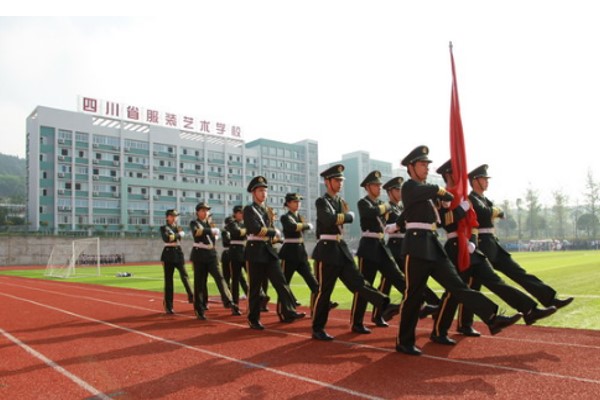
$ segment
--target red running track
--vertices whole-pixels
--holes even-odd
[[[333,310],[326,330],[337,337],[334,342],[318,342],[311,339],[310,319],[282,325],[273,312],[261,314],[266,331],[254,331],[248,328],[245,317],[233,316],[219,304],[211,303],[207,321],[198,321],[183,296],[177,297],[175,316],[163,315],[161,293],[22,278],[0,276],[0,399],[190,399],[201,395],[216,399],[364,399],[456,398],[475,399],[491,397],[506,399],[560,398],[597,399],[600,392],[600,332],[517,325],[493,337],[469,338],[453,335],[460,343],[452,347],[429,343],[431,319],[419,323],[417,345],[423,348],[425,355],[417,357],[396,353],[394,347],[397,326],[374,328],[371,335],[352,334],[349,329],[349,312]]]

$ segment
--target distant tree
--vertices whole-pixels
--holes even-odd
[[[5,207],[0,207],[0,225],[5,225],[7,220],[8,212],[7,208]]]
[[[560,190],[553,192],[554,204],[552,208],[554,215],[555,226],[556,224],[555,231],[556,237],[560,239],[565,239],[566,227],[566,218],[567,210],[566,205],[568,201],[568,197]]]
[[[586,231],[588,238],[593,238],[594,233],[598,227],[599,221],[596,216],[589,213],[586,213],[578,217],[577,224],[577,229],[580,230]]]
[[[25,179],[26,178],[12,175],[0,175],[0,197],[11,198],[20,198],[24,199],[26,191],[25,183]]]
[[[598,220],[598,205],[600,198],[600,187],[598,183],[594,181],[592,170],[588,170],[587,178],[586,183],[586,191],[584,195],[587,201],[586,207],[589,214],[595,217],[591,220]],[[589,227],[588,236],[595,239],[598,227],[597,223]]]
[[[527,217],[525,222],[528,229],[530,233],[530,238],[532,239],[536,238],[540,229],[542,229],[545,224],[540,214],[541,208],[539,201],[539,197],[537,191],[530,187],[527,190],[525,198],[526,206]]]
[[[504,211],[506,217],[498,220],[495,225],[497,226],[499,230],[503,232],[503,237],[509,237],[516,228],[517,224],[513,216],[509,211],[510,204],[508,200],[506,200],[502,203],[501,207]]]

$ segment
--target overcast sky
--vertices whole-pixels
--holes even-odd
[[[2,153],[25,157],[25,119],[37,105],[76,111],[78,94],[194,115],[241,126],[244,139],[268,138],[289,142],[310,139],[318,140],[320,164],[337,160],[345,153],[366,149],[372,158],[391,162],[395,168],[406,154],[420,143],[430,146],[433,170],[448,159],[451,73],[448,43],[453,41],[469,169],[488,162],[492,179],[488,196],[497,202],[524,197],[528,186],[536,190],[544,203],[552,204],[552,192],[562,190],[573,204],[584,193],[588,170],[600,181],[598,134],[600,130],[600,25],[593,1],[430,1],[408,2],[396,1],[334,2],[236,1],[202,2],[139,2],[135,5],[109,0],[94,4],[104,9],[88,9],[79,1],[22,1],[4,14],[73,14],[84,15],[120,13],[143,17],[0,17],[0,132]]]

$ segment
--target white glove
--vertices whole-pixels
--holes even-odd
[[[451,202],[449,201],[442,201],[442,203],[441,203],[443,208],[449,208],[451,204]]]
[[[276,228],[275,229],[275,238],[279,240],[283,239],[282,238],[282,234],[280,230]]]
[[[220,233],[220,230],[217,228],[211,228],[211,233],[216,237],[218,237]]]
[[[355,213],[353,211],[349,211],[348,214],[352,217],[353,221],[355,217]]]
[[[307,226],[308,226],[308,230],[313,230],[313,226],[312,223],[308,223]]]
[[[179,231],[178,234],[180,238],[183,238],[185,236],[185,232],[182,230],[183,231]]]
[[[468,201],[464,200],[460,202],[460,206],[464,211],[468,211],[470,208],[470,203]]]
[[[398,229],[398,227],[396,223],[392,223],[385,226],[385,233],[393,233],[397,231]]]
[[[469,241],[468,244],[468,248],[469,254],[473,254],[476,248],[476,246],[473,242]]]

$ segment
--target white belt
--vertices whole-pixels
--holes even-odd
[[[230,243],[230,245],[240,245],[244,246],[246,243],[246,241],[242,240],[231,240]]]
[[[270,237],[262,236],[264,237],[252,235],[248,235],[247,238],[248,241],[269,241],[271,240]]]
[[[383,233],[365,231],[361,233],[361,237],[371,238],[378,239],[383,239],[384,235]]]
[[[495,234],[495,228],[480,228],[479,230],[478,228],[478,233],[481,234]]]
[[[303,239],[304,238],[286,238],[285,240],[284,238],[283,244],[289,243],[292,244],[300,244],[304,242]]]
[[[411,222],[409,222],[407,223],[406,224],[406,229],[408,230],[412,229],[427,230],[435,231],[437,228],[436,224],[434,223]]]
[[[214,245],[210,245],[203,243],[194,243],[193,247],[203,249],[207,249],[209,250],[214,249]]]
[[[405,234],[403,233],[390,233],[389,235],[388,233],[388,238],[404,238],[405,236]]]
[[[180,246],[179,243],[165,243],[164,246],[167,247],[178,247]]]
[[[319,241],[324,240],[332,240],[339,241],[343,239],[342,235],[328,234],[321,234],[319,238]]]

